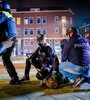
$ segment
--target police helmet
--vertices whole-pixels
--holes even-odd
[[[45,35],[41,34],[40,33],[37,37],[37,41],[39,41],[39,42],[45,39]]]
[[[8,2],[6,1],[2,1],[0,4],[0,8],[1,10],[5,10],[10,11],[10,6]]]
[[[72,31],[73,33],[74,34],[78,34],[79,32],[79,30],[78,29],[74,27],[71,27],[67,29],[66,34],[67,35],[69,35]]]

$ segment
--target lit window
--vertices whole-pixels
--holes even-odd
[[[28,46],[28,39],[25,39],[24,41],[24,45],[27,46]]]
[[[59,21],[59,17],[57,16],[55,16],[55,22],[58,22]]]
[[[24,35],[28,35],[28,29],[25,28],[24,31]]]
[[[33,21],[33,17],[30,17],[30,24],[31,24],[35,23]]]
[[[20,25],[21,23],[21,18],[19,16],[17,19],[17,25]]]
[[[26,16],[24,19],[24,24],[27,25],[28,23],[28,18]]]
[[[17,28],[17,32],[16,35],[19,36],[20,36],[21,32],[20,33],[21,29],[19,28]]]
[[[46,34],[46,28],[43,28],[43,34]]]
[[[38,24],[42,23],[40,21],[40,17],[37,17],[37,24]]]
[[[85,33],[85,38],[89,37],[89,33],[87,33],[86,35]]]
[[[66,16],[62,16],[62,23],[65,23],[66,21]]]
[[[30,35],[33,35],[34,33],[34,29],[32,28],[30,28]]]
[[[59,33],[59,27],[56,27],[55,29],[55,33]]]
[[[40,34],[41,33],[41,29],[39,28],[37,28],[37,34]]]
[[[34,44],[34,40],[32,39],[30,39],[30,45],[33,45]]]
[[[42,17],[42,23],[45,24],[46,24],[46,17],[44,17],[46,16]]]

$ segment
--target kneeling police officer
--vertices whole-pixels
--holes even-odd
[[[47,44],[45,41],[45,35],[41,34],[37,36],[37,42],[39,46],[35,52],[28,58],[26,60],[25,74],[23,78],[20,80],[23,81],[30,80],[29,76],[29,72],[31,68],[31,64],[32,66],[33,64],[38,71],[36,75],[36,77],[40,80],[44,79],[46,77],[53,72],[57,72],[58,71],[59,61],[57,55],[55,54],[55,50],[53,49],[48,45]]]

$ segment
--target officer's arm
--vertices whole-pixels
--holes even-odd
[[[0,15],[0,24],[4,22],[5,21],[7,17],[5,16],[6,15],[1,12]]]
[[[70,53],[70,51],[73,45],[73,41],[69,41],[65,44],[62,54],[62,62],[64,62],[68,60],[68,57]]]
[[[31,59],[36,58],[38,56],[38,52],[39,48],[37,48],[35,52],[30,56]]]
[[[46,46],[45,50],[45,54],[46,54],[48,60],[52,60],[52,52],[53,52],[51,47],[50,46]]]

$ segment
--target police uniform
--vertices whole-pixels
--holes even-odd
[[[79,36],[79,31],[76,29],[78,28],[72,27],[68,28],[67,31],[66,35],[68,35],[70,37],[68,41],[65,45],[62,53],[62,62],[59,67],[59,72],[60,72],[68,78],[71,79],[75,80],[74,83],[73,87],[74,85],[74,87],[80,85],[82,81],[83,82],[85,81],[90,82],[90,72],[89,74],[90,70],[90,46],[88,40],[83,37],[80,34]]]
[[[10,8],[8,2],[4,1],[0,3],[0,5],[2,5],[3,6],[1,11],[0,12],[0,54],[2,57],[3,63],[9,74],[11,78],[10,84],[14,84],[19,81],[18,78],[17,74],[11,60],[10,59],[11,54],[16,43],[16,25],[13,17],[12,16],[10,12]]]
[[[37,68],[39,69],[44,68],[48,68],[52,71],[50,72],[54,71],[58,71],[58,68],[59,62],[54,50],[49,46],[45,43],[44,46],[40,47],[39,46],[35,52],[34,52],[30,58],[31,59],[27,58],[29,59],[26,59],[26,61],[25,76],[29,76],[29,72],[31,68],[31,64],[32,64]]]

